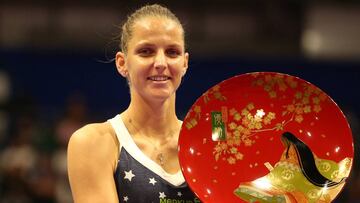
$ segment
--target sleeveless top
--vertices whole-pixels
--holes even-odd
[[[122,120],[120,114],[109,120],[109,121],[115,131],[120,144],[120,153],[118,162],[114,177],[119,200],[120,203],[165,203],[169,202],[184,203],[199,203],[200,201],[190,189],[187,185],[181,171],[179,171],[175,174],[169,174],[159,165],[143,153],[138,147],[132,138]]]

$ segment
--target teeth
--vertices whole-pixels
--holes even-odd
[[[164,81],[168,79],[168,77],[166,76],[153,76],[149,77],[150,80],[159,81]]]

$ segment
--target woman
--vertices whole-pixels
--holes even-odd
[[[338,195],[345,183],[345,177],[348,177],[351,167],[352,159],[347,157],[339,162],[337,162],[327,159],[322,159],[315,156],[310,148],[302,141],[290,132],[284,132],[281,137],[285,149],[280,159],[270,171],[268,174],[253,181],[240,184],[238,188],[234,192],[237,196],[245,201],[252,202],[266,202],[289,203],[307,202],[310,203],[329,203]]]
[[[171,202],[200,202],[187,186],[180,170],[177,153],[177,141],[182,122],[177,117],[175,111],[175,93],[188,67],[189,54],[185,52],[184,31],[182,26],[177,17],[166,8],[158,5],[150,5],[141,8],[130,15],[122,28],[121,47],[122,51],[117,53],[115,60],[118,72],[127,79],[130,88],[131,102],[125,111],[104,123],[89,124],[75,132],[70,139],[68,149],[68,169],[71,188],[75,202],[104,202],[108,203],[115,202],[167,202],[171,199]]]

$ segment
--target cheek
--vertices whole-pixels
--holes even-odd
[[[131,77],[133,80],[136,79],[144,77],[142,76],[148,73],[146,72],[149,71],[145,68],[143,68],[144,66],[142,64],[138,63],[134,63],[130,66],[128,66],[128,69],[129,77]]]
[[[177,60],[172,61],[168,64],[172,67],[172,72],[173,76],[178,77],[178,76],[181,77],[183,76],[184,68],[184,60],[179,59]]]

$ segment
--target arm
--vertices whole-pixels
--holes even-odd
[[[108,124],[104,123],[102,124],[94,124],[88,125],[75,132],[70,139],[68,147],[68,174],[73,197],[75,203],[104,203],[102,202],[113,203],[118,202],[118,199],[115,184],[113,176],[118,156],[118,147],[110,131],[103,130]]]

